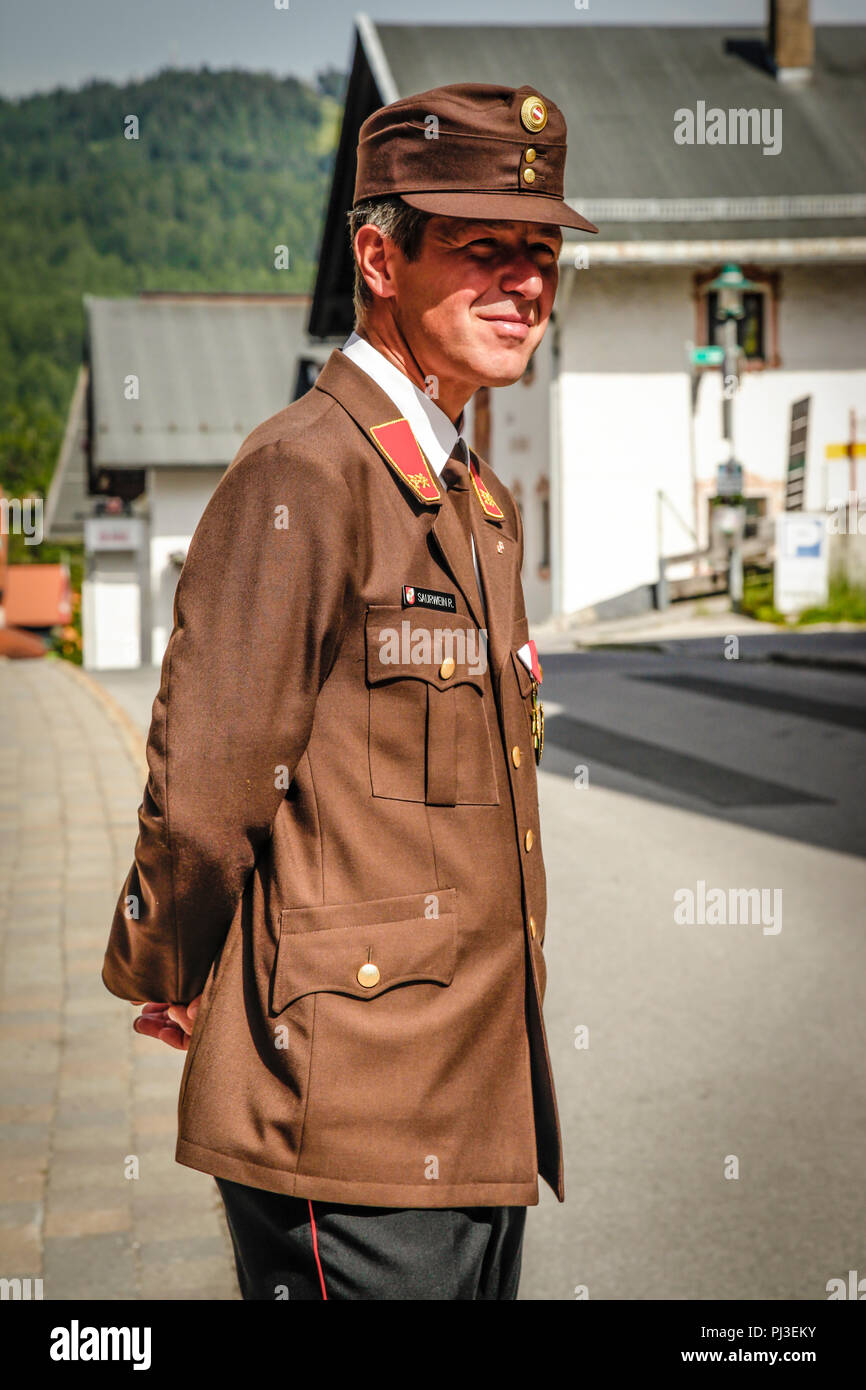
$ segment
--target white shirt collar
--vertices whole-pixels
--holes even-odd
[[[342,348],[343,353],[370,376],[390,398],[399,412],[408,422],[426,458],[436,473],[440,475],[459,438],[462,442],[464,458],[468,460],[468,445],[463,433],[458,431],[442,409],[367,340],[352,332]]]

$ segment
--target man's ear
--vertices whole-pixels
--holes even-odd
[[[375,225],[367,223],[359,229],[355,236],[354,247],[355,255],[362,275],[371,292],[379,298],[392,298],[396,293],[393,277],[393,262],[398,250],[391,239],[383,234]]]

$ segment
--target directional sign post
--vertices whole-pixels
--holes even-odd
[[[724,497],[742,496],[744,471],[743,465],[733,460],[717,465],[717,496]]]
[[[811,397],[806,397],[792,403],[791,411],[789,452],[786,478],[785,511],[803,510],[804,504],[807,433]]]
[[[725,351],[724,346],[714,345],[692,348],[691,359],[694,366],[703,366],[718,367],[724,365]]]

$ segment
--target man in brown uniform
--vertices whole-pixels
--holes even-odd
[[[472,85],[440,88],[381,108],[361,128],[352,230],[356,267],[356,333],[329,359],[312,391],[252,431],[217,488],[194,535],[176,592],[175,617],[148,741],[149,771],[134,862],[116,910],[102,978],[115,995],[147,1004],[136,1029],[188,1049],[179,1102],[177,1161],[215,1176],[225,1202],[245,1298],[515,1298],[526,1206],[538,1203],[538,1173],[564,1199],[559,1123],[542,1016],[546,887],[540,847],[535,762],[541,751],[540,670],[528,630],[521,585],[523,526],[511,494],[462,438],[463,407],[477,388],[516,382],[547,328],[558,279],[561,226],[597,230],[562,201],[566,130],[561,112],[534,89]]]

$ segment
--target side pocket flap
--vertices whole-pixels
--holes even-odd
[[[341,993],[360,999],[372,999],[391,988],[408,982],[427,981],[448,985],[452,981],[456,959],[456,889],[439,889],[428,893],[363,903],[287,909],[280,914],[280,935],[273,980],[271,1013],[278,1014],[303,995],[321,992]],[[357,976],[365,964],[375,965],[378,977],[374,984],[364,985]],[[433,908],[439,916],[425,915]]]

